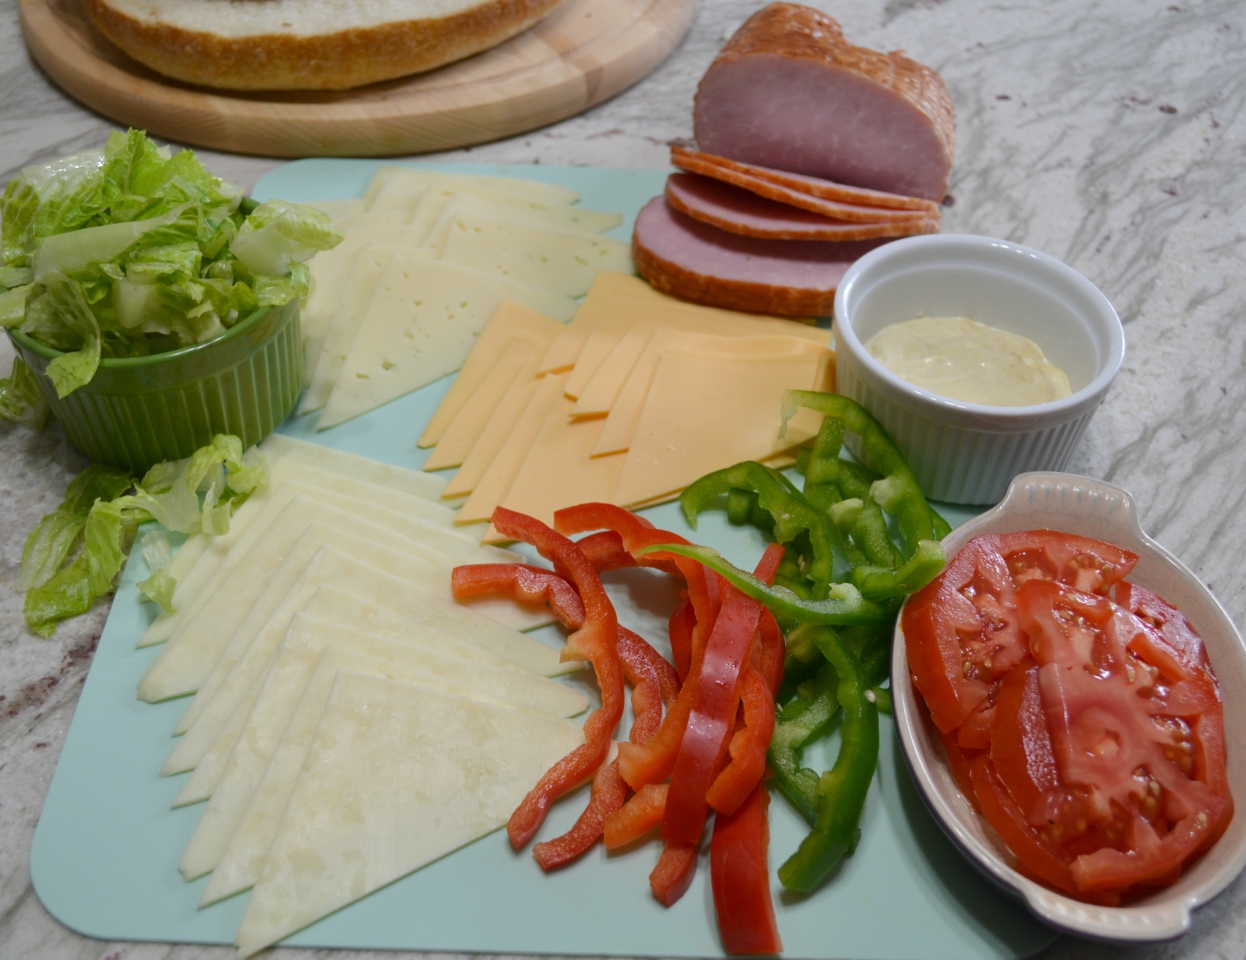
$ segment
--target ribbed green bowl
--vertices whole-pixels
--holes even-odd
[[[139,358],[103,359],[92,381],[61,399],[45,373],[48,363],[61,354],[14,330],[7,331],[21,357],[35,372],[53,413],[74,445],[94,461],[143,473],[158,461],[184,458],[222,432],[239,436],[247,448],[272,432],[292,412],[301,391],[303,358],[298,301],[279,308],[261,308],[216,340],[175,351]]]

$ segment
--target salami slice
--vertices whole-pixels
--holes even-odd
[[[835,288],[853,261],[886,241],[881,239],[840,242],[807,240],[775,240],[732,234],[694,219],[672,208],[662,196],[648,202],[637,218],[633,236],[633,259],[641,275],[656,289],[690,301],[747,312],[791,316],[829,315],[832,311]]]
[[[906,236],[939,231],[938,218],[873,224],[844,222],[765,198],[749,191],[712,178],[684,173],[669,176],[666,187],[666,199],[672,208],[695,219],[731,233],[760,238],[790,240],[796,239],[844,241]]]

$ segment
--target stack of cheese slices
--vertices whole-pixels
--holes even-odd
[[[342,244],[310,261],[311,289],[302,313],[306,358],[306,391],[300,413],[323,409],[317,428],[330,428],[453,372],[462,365],[478,334],[503,300],[515,301],[565,323],[600,270],[632,271],[628,244],[600,235],[622,223],[620,215],[578,208],[576,191],[536,181],[443,173],[387,165],[379,169],[362,199],[323,203],[347,234]]]
[[[588,708],[586,696],[548,678],[580,665],[560,662],[559,651],[518,631],[549,621],[546,610],[523,609],[509,600],[462,606],[450,597],[450,571],[459,563],[516,561],[519,555],[479,544],[480,529],[453,528],[454,512],[439,503],[443,480],[274,434],[261,445],[271,476],[234,515],[227,535],[187,539],[173,561],[176,613],[158,618],[139,644],[165,643],[139,684],[139,698],[150,702],[192,693],[163,775],[191,772],[173,806],[207,802],[179,867],[187,880],[213,872],[201,902],[206,905],[255,886],[237,936],[243,957],[504,824],[510,813],[546,769],[584,740],[580,727],[567,719]]]
[[[781,400],[786,389],[832,389],[834,368],[828,330],[802,323],[692,305],[660,294],[636,277],[602,272],[571,323],[567,327],[517,304],[505,303],[486,326],[460,374],[420,440],[420,446],[436,445],[424,469],[459,468],[446,487],[445,496],[469,496],[457,517],[460,525],[487,521],[499,505],[551,522],[556,509],[581,502],[609,502],[631,508],[671,499],[700,476],[747,459],[783,466],[791,462],[786,452],[815,436],[821,418],[799,414],[781,435]],[[500,539],[492,529],[483,538],[490,543]]]

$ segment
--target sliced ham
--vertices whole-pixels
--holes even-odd
[[[897,52],[883,53],[848,44],[837,22],[819,11],[795,4],[777,3],[765,7],[747,21],[727,43],[699,83],[694,110],[694,132],[700,149],[732,160],[892,193],[934,200],[944,197],[955,150],[955,118],[950,95],[939,74]]]
[[[772,240],[729,233],[674,210],[662,196],[646,204],[637,219],[633,235],[633,259],[641,275],[656,289],[698,303],[747,312],[792,316],[829,315],[832,311],[835,289],[851,263],[886,240],[864,240],[841,242],[802,240]]]
[[[899,237],[939,231],[939,220],[935,218],[885,223],[854,223],[837,220],[769,199],[722,181],[694,174],[672,174],[667,181],[665,195],[670,206],[694,219],[732,233],[754,237],[784,240],[826,240],[841,241]]]
[[[860,223],[909,222],[925,219],[931,216],[928,212],[905,209],[889,209],[820,198],[770,181],[747,175],[721,165],[684,155],[678,156],[672,155],[673,164],[683,170],[722,181],[769,199],[838,220]]]
[[[846,185],[823,179],[755,165],[742,163],[726,158],[673,145],[671,149],[672,161],[677,167],[682,159],[723,167],[740,174],[777,184],[792,190],[824,199],[884,208],[911,210],[938,215],[940,207],[934,201]]]

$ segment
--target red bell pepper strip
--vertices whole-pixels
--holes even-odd
[[[593,566],[575,544],[536,519],[499,507],[494,512],[492,519],[495,528],[504,536],[531,544],[547,559],[568,571],[583,603],[585,614],[584,625],[568,638],[563,659],[585,660],[593,664],[603,704],[587,718],[584,728],[586,742],[554,765],[528,794],[511,816],[507,829],[512,844],[517,850],[525,845],[540,827],[553,800],[575,787],[602,766],[624,708],[624,679],[617,648],[618,636],[617,616]]]
[[[537,567],[524,564],[476,564],[456,567],[452,573],[452,588],[455,599],[462,600],[485,595],[507,594],[524,603],[546,603],[565,628],[578,629],[584,622],[584,606],[575,588],[557,573]]]
[[[633,686],[632,702],[634,719],[628,739],[634,743],[644,743],[656,733],[661,724],[663,696],[662,683],[655,661],[647,653],[645,647],[670,670],[670,665],[641,637],[624,627],[619,627],[618,650],[626,676]]]
[[[620,771],[633,789],[667,779],[673,768],[689,712],[691,692],[685,687],[669,709],[657,734],[644,744],[621,744],[619,750]],[[625,548],[631,553],[653,544],[686,542],[683,538],[667,531],[658,530],[642,518],[611,504],[587,503],[555,512],[555,525],[560,531],[570,534],[605,528],[620,533]],[[690,604],[695,612],[695,626],[691,635],[690,672],[694,671],[717,614],[717,604],[711,595],[706,570],[697,563],[659,551],[654,551],[640,560],[641,564],[676,572],[686,580]]]
[[[677,607],[669,620],[668,633],[674,665],[681,681],[686,679],[691,665],[692,633],[696,623],[695,611],[690,601],[686,599]]]
[[[730,761],[715,779],[706,796],[707,804],[720,814],[732,814],[745,802],[756,785],[760,783],[765,771],[767,753],[775,726],[774,698],[766,681],[756,669],[747,664],[741,683],[745,725],[734,733],[729,744]]]
[[[594,777],[589,804],[570,831],[552,840],[538,843],[533,848],[535,860],[543,870],[548,871],[572,862],[592,847],[602,835],[603,826],[607,818],[621,807],[628,793],[628,787],[618,772],[617,762],[601,765]]]
[[[661,824],[668,790],[668,784],[646,784],[605,821],[603,835],[605,846],[612,850],[636,840]]]
[[[638,561],[624,548],[621,534],[612,530],[604,530],[577,541],[577,545],[597,570],[599,574],[606,571],[639,566]]]
[[[768,863],[769,828],[767,818],[769,791],[760,780],[734,813],[716,815],[711,843],[711,883],[719,930],[724,950],[729,954],[776,954],[782,951],[770,890]]]
[[[650,875],[650,885],[653,896],[666,907],[670,907],[682,897],[690,885],[695,874],[699,844],[686,844],[674,842],[666,842],[657,865]]]
[[[739,703],[739,687],[741,668],[746,662],[759,627],[761,605],[730,587],[708,642],[699,671],[690,675],[685,688],[693,691],[688,718],[672,773],[663,826],[663,840],[692,844],[699,842],[707,813],[706,795],[718,773],[727,750]]]
[[[693,689],[688,717],[672,773],[663,826],[663,840],[686,843],[699,842],[707,813],[707,796],[726,756],[740,701],[741,674],[748,665],[754,642],[759,633],[762,605],[723,582],[723,603],[696,673],[690,674],[687,686]],[[755,575],[764,582],[772,581],[785,549],[772,543],[758,563]],[[754,784],[748,783],[741,793],[739,784],[725,786],[723,800],[728,804],[741,801]],[[765,737],[756,777],[764,770],[764,755],[770,736]],[[748,776],[750,761],[730,779]],[[773,732],[773,702],[770,704],[770,725]]]
[[[783,671],[786,653],[786,648],[782,633],[772,612],[767,608],[763,608],[760,626],[760,647],[757,668],[770,689],[772,696],[777,696],[783,679]]]

